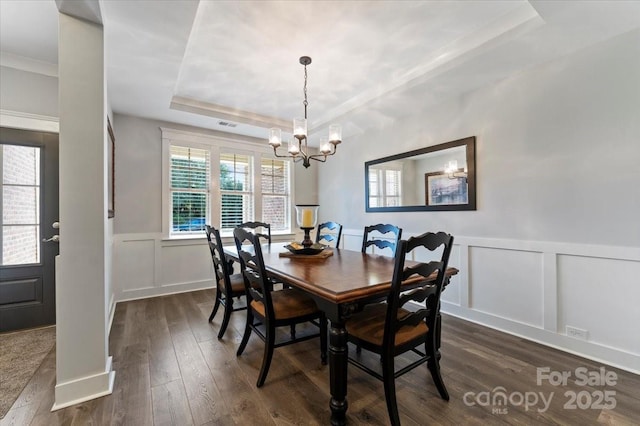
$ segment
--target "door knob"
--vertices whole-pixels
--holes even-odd
[[[58,221],[52,223],[52,228],[57,229],[59,229],[60,225]]]
[[[47,239],[44,239],[41,241],[46,242],[54,242],[58,243],[60,238],[59,235],[53,235],[53,236]]]

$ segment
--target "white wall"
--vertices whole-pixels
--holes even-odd
[[[469,319],[640,372],[640,345],[635,324],[640,323],[640,205],[640,31],[634,31],[533,69],[432,108],[420,110],[400,121],[372,128],[342,144],[340,153],[320,168],[320,204],[332,210],[321,209],[320,219],[340,222],[347,228],[344,245],[359,248],[362,226],[375,223],[394,223],[404,228],[404,237],[430,230],[444,230],[456,236],[457,248],[450,263],[462,271],[444,296],[443,310]],[[365,213],[363,169],[365,161],[469,136],[476,136],[477,211],[389,213]],[[566,324],[589,331],[587,342],[565,336]],[[416,97],[424,95],[414,88]]]
[[[162,238],[162,141],[160,127],[228,138],[237,138],[239,145],[244,141],[266,144],[266,132],[264,140],[236,136],[216,131],[130,116],[115,114],[113,124],[116,142],[115,169],[114,276],[114,290],[118,301],[211,287],[213,283],[211,260],[204,235],[198,239],[171,241]],[[317,164],[313,163],[309,169],[305,169],[299,164],[295,164],[294,202],[300,204],[317,203],[318,191]],[[288,241],[293,237],[288,235],[281,238]]]
[[[102,26],[60,13],[59,18],[59,101],[60,127],[60,255],[56,263],[56,381],[54,410],[112,393],[114,377],[108,353],[109,281],[109,229],[107,217],[107,119],[106,82],[104,70],[104,43]]]

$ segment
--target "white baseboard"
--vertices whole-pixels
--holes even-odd
[[[125,290],[120,293],[117,302],[121,302],[140,299],[162,296],[187,292],[198,290],[212,289],[215,288],[211,279],[186,283],[181,283],[161,286],[159,287],[151,287],[139,289]]]
[[[112,357],[108,357],[106,362],[105,371],[98,374],[88,376],[55,385],[55,401],[50,411],[54,411],[97,398],[111,394],[114,387],[115,373],[112,369]]]

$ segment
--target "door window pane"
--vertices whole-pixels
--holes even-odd
[[[2,184],[1,190],[2,212],[0,222],[2,229],[0,235],[2,250],[0,257],[0,265],[12,265],[40,263],[40,148],[34,147],[1,144],[0,149]]]

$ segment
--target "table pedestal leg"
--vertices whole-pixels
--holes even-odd
[[[348,357],[347,336],[345,328],[343,323],[331,321],[331,326],[329,336],[329,353],[330,375],[330,385],[331,397],[330,404],[332,425],[346,425],[346,413],[348,405],[346,398],[347,388],[347,373]]]

